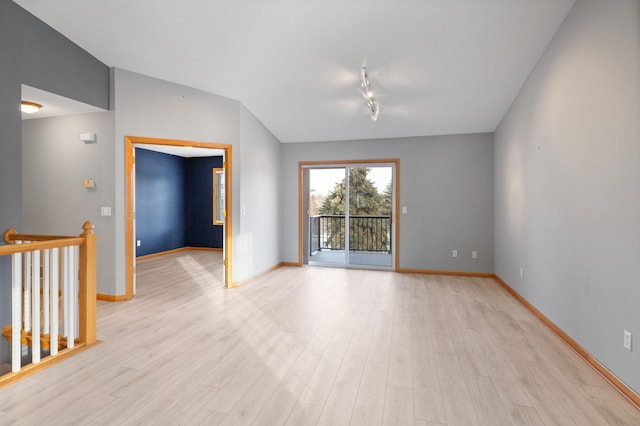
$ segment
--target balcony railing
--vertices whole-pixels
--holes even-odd
[[[371,216],[355,215],[349,217],[349,251],[391,253],[392,226],[390,216]],[[323,250],[345,250],[345,215],[317,215],[310,217],[310,254]]]

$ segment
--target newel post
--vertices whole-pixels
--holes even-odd
[[[4,234],[4,241],[8,244],[15,244],[15,242],[12,238],[12,236],[17,234],[17,232],[15,229],[11,228],[12,229],[7,229]]]
[[[96,236],[93,231],[94,226],[89,220],[83,224],[84,233],[80,235],[85,240],[80,248],[79,255],[79,338],[80,342],[90,345],[96,342]]]

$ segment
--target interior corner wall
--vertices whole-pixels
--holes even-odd
[[[233,172],[232,177],[234,194],[239,193],[241,184],[240,171],[240,102],[199,90],[120,69],[114,68],[112,73],[115,119],[115,166],[112,171],[115,182],[116,207],[115,214],[116,224],[114,249],[116,253],[116,284],[109,294],[122,295],[126,292],[125,273],[125,163],[124,142],[125,136],[133,136],[229,144],[233,146]],[[239,233],[239,197],[234,197],[232,201],[234,253],[238,244],[236,240]],[[234,275],[241,272],[234,255],[232,271]]]
[[[282,212],[282,234],[281,249],[283,261],[298,262],[298,166],[300,161],[311,161],[399,159],[399,204],[407,207],[407,214],[399,214],[399,268],[406,269],[493,273],[493,134],[479,134],[369,140],[282,144],[281,200]],[[478,251],[478,259],[472,259],[471,251]],[[460,254],[458,258],[451,257],[454,249]]]
[[[242,165],[241,176],[241,184],[238,190],[234,190],[234,195],[240,202],[240,228],[234,243],[234,263],[238,269],[234,274],[234,282],[243,281],[272,267],[280,262],[280,217],[283,207],[279,202],[279,188],[281,168],[281,144],[252,113],[242,105],[240,115],[240,124],[242,149],[239,157]]]
[[[213,156],[211,157],[194,157],[185,159],[185,184],[184,193],[186,197],[186,213],[187,222],[185,240],[188,247],[223,248],[223,225],[213,225],[213,207],[214,203],[213,196],[213,168],[223,168],[223,156]]]
[[[640,350],[628,351],[623,347],[623,329],[640,337],[640,286],[637,282],[640,274],[640,133],[640,3],[636,0],[578,0],[557,33],[495,133],[495,269],[497,274],[636,392],[640,392]]]

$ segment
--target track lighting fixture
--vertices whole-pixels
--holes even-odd
[[[372,121],[376,121],[378,117],[379,111],[379,107],[377,102],[374,96],[370,81],[368,76],[366,67],[362,66],[362,95],[366,98],[367,102],[367,106],[370,111],[370,117]]]

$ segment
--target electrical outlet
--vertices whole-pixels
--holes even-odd
[[[452,256],[453,258],[457,258],[458,256],[458,252],[457,250],[453,250],[452,252]]]
[[[624,347],[625,348],[630,351],[632,351],[632,335],[629,331],[625,330],[624,331],[624,339],[623,343]]]
[[[472,259],[477,259],[478,257],[478,252],[476,251],[472,251]]]
[[[137,247],[140,247],[141,245],[141,240],[137,240],[137,244],[136,242]]]

